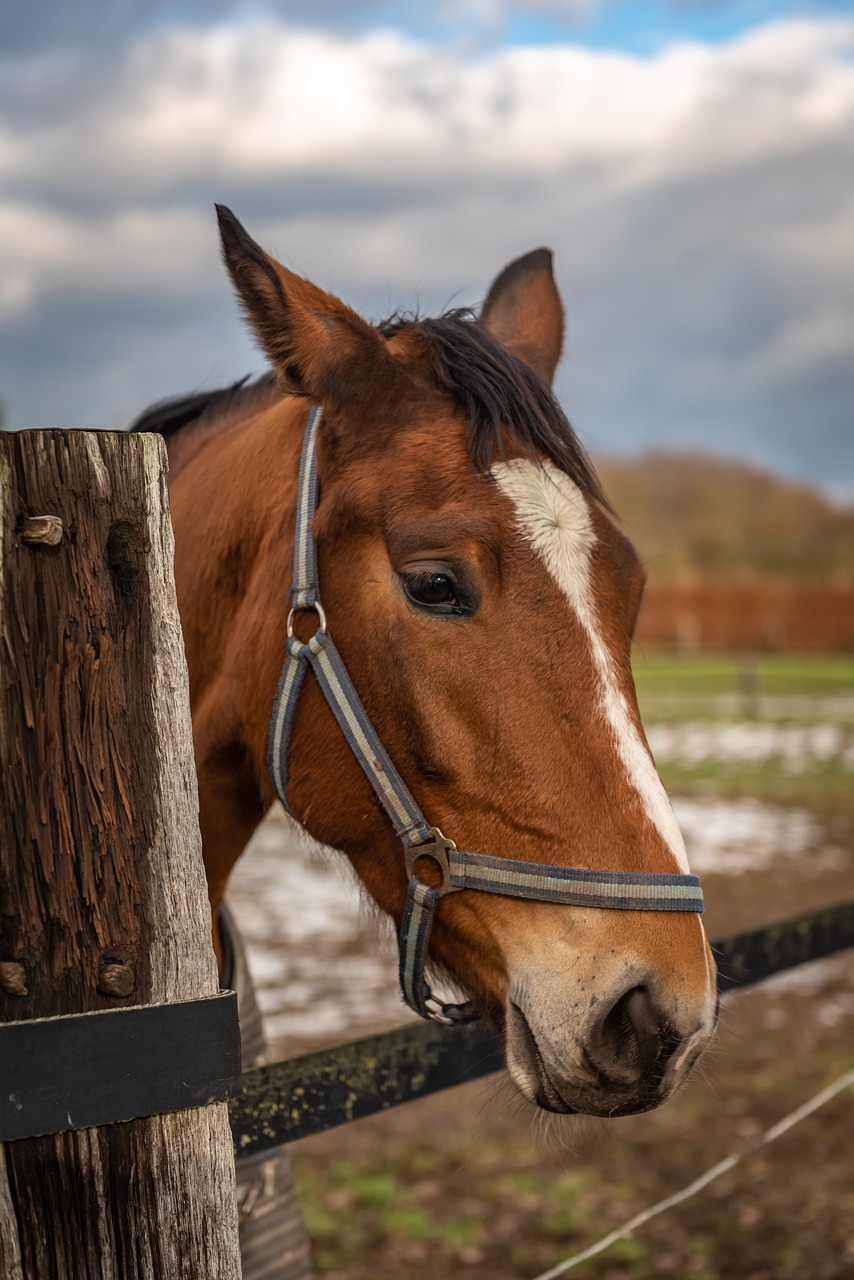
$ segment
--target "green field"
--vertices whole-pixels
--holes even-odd
[[[755,682],[761,695],[813,695],[854,694],[854,656],[842,655],[812,656],[764,655],[741,657],[734,655],[670,655],[637,653],[633,659],[633,669],[642,706],[654,711],[656,698],[662,695],[683,697],[740,695],[746,680]]]

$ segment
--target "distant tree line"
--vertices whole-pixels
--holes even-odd
[[[838,508],[814,488],[794,483],[744,464],[690,454],[657,452],[632,460],[602,459],[597,465],[609,498],[645,562],[650,582],[754,578],[854,586],[854,507]]]

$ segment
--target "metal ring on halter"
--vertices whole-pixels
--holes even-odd
[[[448,856],[450,851],[457,852],[457,846],[453,841],[445,838],[439,828],[431,826],[427,828],[432,839],[423,843],[411,845],[405,849],[405,862],[408,879],[418,879],[414,870],[415,863],[423,856],[432,859],[439,868],[442,875],[442,884],[433,891],[440,897],[453,892],[459,892],[463,887],[452,883],[452,870]]]
[[[286,630],[287,638],[290,639],[294,636],[294,618],[297,613],[304,612],[315,612],[318,617],[318,626],[315,633],[327,633],[327,622],[324,609],[319,600],[311,604],[306,604],[295,608],[291,608],[287,617]]]

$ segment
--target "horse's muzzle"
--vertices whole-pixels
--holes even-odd
[[[714,1028],[714,1011],[703,1010],[700,1018],[686,1010],[691,1024],[684,1031],[685,1018],[666,1014],[643,984],[627,989],[573,1034],[566,1019],[561,1022],[540,1013],[536,1021],[516,1002],[509,1000],[505,1025],[507,1069],[523,1094],[545,1110],[566,1114],[577,1113],[613,1117],[648,1111],[661,1104],[680,1086],[708,1042]]]

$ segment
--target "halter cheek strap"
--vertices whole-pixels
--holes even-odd
[[[546,865],[460,850],[427,821],[376,734],[329,632],[319,594],[316,545],[311,527],[318,496],[315,450],[320,411],[316,405],[311,411],[302,450],[297,507],[291,611],[288,616],[286,654],[275,697],[269,732],[267,764],[276,795],[288,812],[288,756],[294,716],[307,669],[310,665],[338,724],[402,842],[409,883],[399,935],[399,978],[404,1001],[423,1017],[448,1024],[476,1018],[472,1004],[443,1004],[433,996],[424,974],[431,927],[439,900],[450,893],[470,890],[574,906],[624,910],[703,912],[703,898],[699,878],[693,875],[616,872]],[[303,643],[294,635],[294,615],[302,610],[316,613],[319,625],[311,639]],[[427,856],[439,867],[443,881],[436,889],[424,883],[417,874],[416,862]]]

